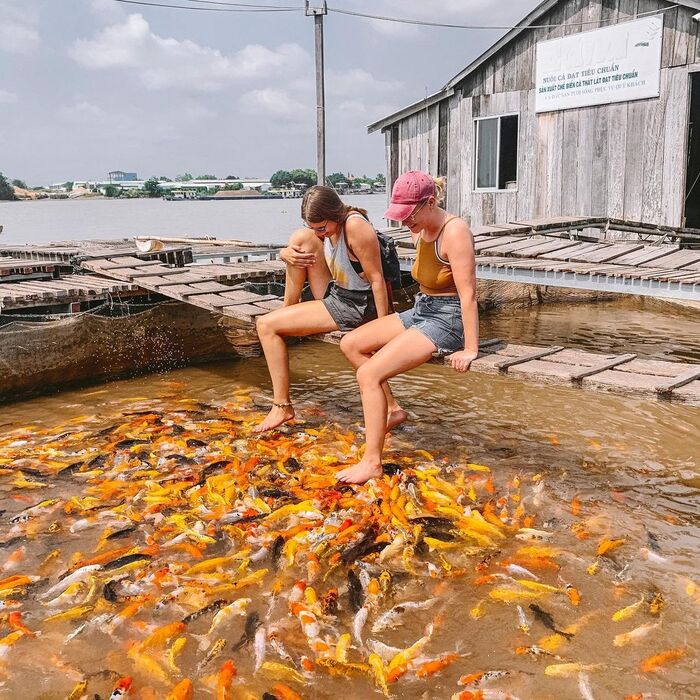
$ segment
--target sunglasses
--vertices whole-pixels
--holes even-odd
[[[309,228],[315,232],[316,233],[321,234],[326,233],[327,228],[327,224],[322,225],[324,226],[315,227],[310,224],[310,223],[303,221],[302,220],[302,224],[306,227]]]
[[[408,220],[414,221],[415,219],[416,214],[423,208],[428,201],[428,199],[425,199],[422,203],[418,204],[416,208],[408,215],[404,221],[410,221]]]

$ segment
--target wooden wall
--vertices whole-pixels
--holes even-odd
[[[679,6],[665,12],[660,98],[536,114],[534,84],[536,42],[609,25],[609,19],[624,21],[642,13],[671,6],[662,0],[571,0],[559,3],[536,24],[571,24],[565,27],[532,29],[524,32],[460,84],[448,101],[447,122],[440,130],[440,104],[436,104],[399,122],[398,171],[421,169],[448,177],[448,207],[470,218],[474,224],[502,223],[509,220],[558,215],[601,215],[680,226],[684,208],[685,160],[689,98],[689,64],[700,64],[700,23],[692,21],[693,9]],[[518,191],[473,193],[473,118],[507,113],[520,112]],[[442,149],[441,163],[446,162],[446,172],[438,173],[438,155]],[[576,23],[595,22],[582,26]]]

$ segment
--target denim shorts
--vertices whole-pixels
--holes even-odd
[[[406,329],[416,328],[435,345],[437,352],[441,354],[448,354],[464,349],[464,330],[459,296],[430,296],[422,293],[418,293],[413,307],[399,314],[399,318]]]
[[[372,291],[349,290],[339,286],[331,281],[322,301],[340,330],[344,332],[350,331],[371,320],[377,318],[377,311]]]

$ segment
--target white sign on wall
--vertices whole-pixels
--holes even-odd
[[[536,43],[536,113],[594,105],[656,97],[660,95],[660,77],[663,25],[663,16],[657,15],[552,40]]]

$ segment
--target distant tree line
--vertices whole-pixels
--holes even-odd
[[[317,181],[317,174],[315,170],[311,169],[296,169],[292,170],[278,170],[271,176],[270,180],[272,188],[284,188],[289,187],[293,184],[311,186],[315,185]],[[368,177],[367,175],[355,176],[339,172],[335,172],[326,177],[327,183],[334,187],[342,182],[346,182],[350,184],[366,184],[370,185],[379,184],[385,185],[385,176],[380,173],[373,177]]]
[[[29,189],[25,181],[18,179],[9,180],[0,171],[0,200],[7,201],[12,201],[16,199],[13,188],[16,187],[22,189]]]

